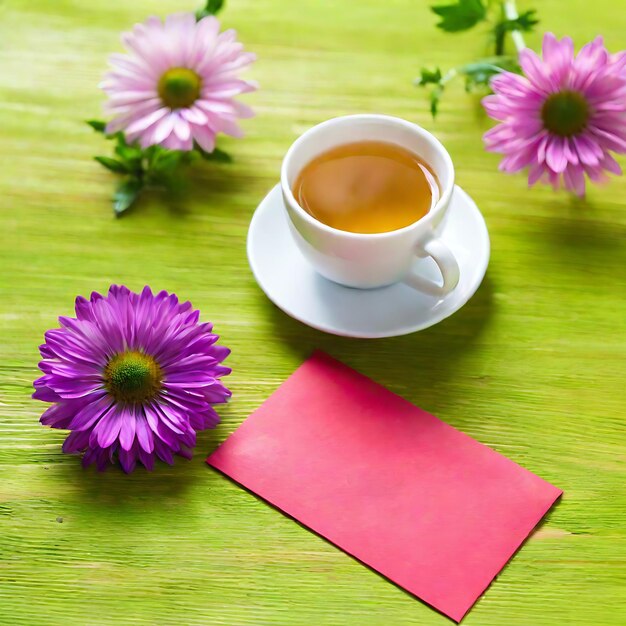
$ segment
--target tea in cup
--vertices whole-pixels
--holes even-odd
[[[454,187],[454,169],[450,156],[440,142],[426,130],[405,120],[383,115],[355,115],[331,119],[310,129],[295,141],[284,158],[281,171],[281,188],[291,232],[304,256],[323,277],[346,286],[358,288],[376,288],[402,281],[430,295],[445,296],[455,288],[459,279],[459,268],[455,257],[437,235],[436,230],[449,206]],[[439,268],[443,280],[438,284],[417,274],[412,267],[415,258],[432,257]]]

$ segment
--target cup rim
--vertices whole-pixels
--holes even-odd
[[[300,135],[290,146],[282,161],[280,181],[283,194],[293,209],[297,211],[300,217],[310,224],[326,232],[351,238],[358,238],[379,239],[405,233],[417,227],[432,222],[437,214],[448,204],[453,190],[455,173],[451,157],[441,142],[431,133],[417,124],[398,117],[381,114],[355,114],[331,118],[313,126]],[[399,229],[377,233],[359,233],[337,229],[322,222],[308,213],[297,201],[288,182],[288,166],[294,154],[307,139],[321,129],[339,123],[344,123],[351,121],[381,121],[389,124],[400,125],[414,133],[433,145],[443,158],[449,177],[448,185],[441,192],[439,200],[426,214],[414,222]]]

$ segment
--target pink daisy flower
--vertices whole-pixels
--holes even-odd
[[[510,173],[529,168],[529,186],[539,181],[551,184],[556,189],[562,186],[582,197],[585,192],[585,174],[592,182],[604,182],[607,178],[606,171],[621,175],[621,168],[609,151],[626,154],[626,50],[612,55],[605,48],[601,36],[584,46],[575,57],[572,39],[565,37],[559,41],[552,33],[546,33],[543,40],[543,59],[530,49],[520,51],[520,63],[525,76],[504,72],[491,79],[491,86],[495,93],[482,100],[488,115],[501,122],[484,135],[487,150],[505,154],[499,168]]]
[[[255,90],[256,83],[238,78],[238,72],[255,61],[255,55],[244,51],[233,29],[220,33],[220,22],[212,15],[197,21],[192,13],[181,13],[168,16],[163,23],[158,17],[150,17],[143,23],[135,25],[132,32],[123,33],[122,41],[129,54],[112,54],[109,60],[112,67],[101,86],[110,98],[104,108],[114,116],[105,129],[108,134],[124,131],[128,142],[139,141],[141,146],[159,145],[176,150],[193,150],[195,141],[205,152],[213,152],[216,134],[220,132],[237,137],[243,135],[236,119],[253,116],[253,111],[247,106],[233,99],[237,95]]]

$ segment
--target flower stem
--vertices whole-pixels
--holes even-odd
[[[508,20],[516,20],[519,16],[516,6],[515,0],[504,0],[503,5],[505,16]],[[519,54],[522,50],[526,47],[522,33],[517,30],[511,32],[512,39]]]

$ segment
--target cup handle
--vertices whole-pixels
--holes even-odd
[[[437,265],[440,271],[442,278],[442,283],[438,284],[419,275],[413,269],[403,281],[413,288],[429,295],[443,297],[449,294],[457,285],[459,281],[460,273],[459,267],[456,259],[448,247],[439,239],[433,236],[424,243],[420,244],[420,249],[415,253],[418,258],[422,258],[431,257]]]

